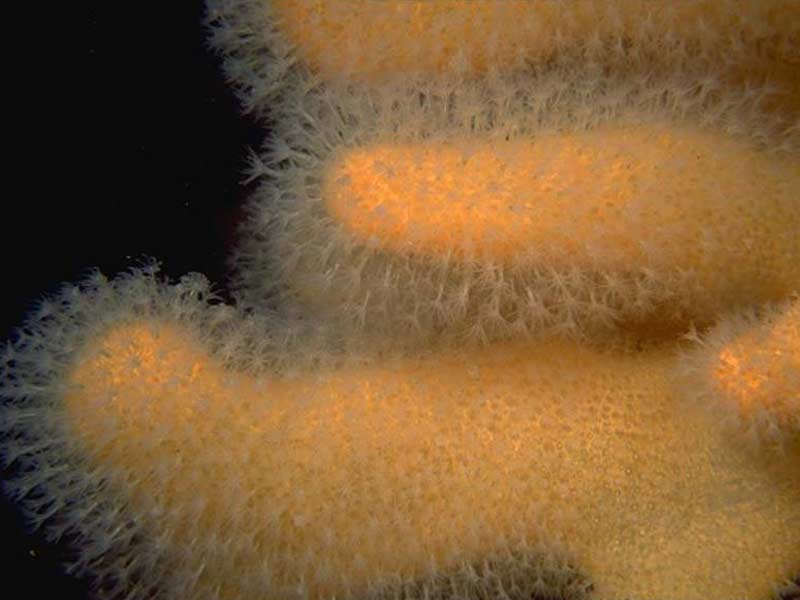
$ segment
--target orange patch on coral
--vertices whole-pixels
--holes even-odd
[[[621,271],[656,265],[671,269],[694,269],[712,278],[727,270],[735,273],[747,270],[775,273],[771,286],[799,281],[800,235],[800,160],[768,156],[735,138],[687,126],[652,124],[632,126],[609,126],[588,132],[548,134],[521,141],[469,139],[413,144],[379,144],[342,151],[329,161],[321,192],[329,213],[356,241],[388,250],[433,255],[472,253],[505,262],[532,249],[547,257],[549,265]],[[739,253],[741,239],[752,245],[747,254]],[[725,236],[718,245],[707,244],[708,236]]]
[[[795,302],[786,312],[767,324],[740,335],[724,346],[719,352],[717,366],[714,373],[716,384],[726,397],[735,402],[743,416],[751,416],[758,410],[765,409],[774,414],[779,423],[787,424],[791,420],[800,421],[797,411],[800,406],[800,302]]]
[[[706,0],[687,2],[653,2],[649,0],[582,0],[561,2],[520,0],[464,0],[356,2],[349,0],[277,0],[273,6],[281,29],[311,66],[328,78],[347,77],[370,80],[413,75],[439,75],[455,72],[480,74],[492,67],[506,68],[523,65],[525,60],[545,59],[558,50],[577,46],[595,37],[599,47],[613,36],[627,40],[634,39],[646,21],[653,37],[668,29],[702,46],[709,46],[736,34],[739,29],[748,30],[752,37],[765,36],[765,42],[776,42],[771,36],[776,36],[782,41],[774,45],[781,55],[797,56],[797,50],[786,43],[799,33],[800,6],[792,0],[729,2]]]

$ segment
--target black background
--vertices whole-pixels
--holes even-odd
[[[173,278],[198,270],[222,289],[225,282],[225,262],[241,218],[243,201],[252,190],[242,186],[249,148],[257,149],[265,133],[252,119],[242,115],[230,85],[224,80],[218,55],[207,49],[203,0],[164,0],[131,2],[96,2],[74,12],[82,22],[46,50],[52,53],[46,70],[40,71],[35,91],[42,104],[25,123],[47,123],[19,147],[22,185],[0,203],[0,241],[5,273],[0,314],[0,340],[10,339],[34,300],[57,290],[61,282],[75,282],[96,266],[110,277],[151,257],[161,261],[163,273]],[[38,534],[31,534],[10,501],[0,497],[0,572],[4,571],[0,596],[26,598],[85,598],[84,585],[64,575],[58,567],[64,555],[64,545],[46,545]],[[24,26],[25,21],[9,21],[9,28]]]

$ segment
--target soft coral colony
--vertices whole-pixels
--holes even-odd
[[[763,599],[796,592],[800,560],[800,188],[800,5],[790,0],[495,2],[396,2],[208,0],[209,27],[246,108],[259,115],[269,133],[252,171],[261,181],[234,257],[236,305],[221,304],[201,275],[165,282],[152,267],[108,279],[98,273],[37,307],[2,354],[2,456],[18,473],[6,490],[48,535],[78,539],[69,568],[89,579],[99,598],[550,598],[622,600]]]

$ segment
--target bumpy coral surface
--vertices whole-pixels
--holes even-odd
[[[800,531],[789,526],[800,518],[800,447],[792,447],[789,459],[751,458],[700,408],[687,406],[670,388],[671,356],[663,351],[632,356],[599,354],[567,342],[535,346],[495,346],[484,352],[430,356],[383,366],[318,373],[295,381],[263,377],[255,379],[224,371],[187,333],[168,324],[143,322],[115,328],[91,343],[69,378],[74,390],[65,397],[68,422],[95,460],[126,475],[125,491],[139,514],[149,516],[167,544],[191,549],[176,569],[202,572],[186,596],[206,598],[217,585],[221,598],[242,598],[270,588],[280,598],[296,589],[317,598],[364,594],[394,573],[406,580],[452,570],[510,548],[530,548],[527,554],[565,547],[571,562],[594,582],[594,598],[767,598],[772,586],[795,568]]]
[[[526,142],[472,139],[449,140],[445,143],[364,146],[345,151],[326,168],[321,195],[329,214],[364,245],[375,245],[395,251],[463,257],[468,252],[507,263],[532,248],[541,248],[542,262],[561,268],[570,266],[616,273],[652,267],[694,270],[703,289],[729,287],[734,272],[750,283],[750,294],[759,273],[770,273],[769,295],[782,296],[800,280],[800,243],[795,234],[800,228],[800,206],[796,200],[800,182],[800,162],[794,157],[770,157],[727,136],[675,125],[654,123],[632,127],[600,127],[588,132],[543,135]],[[747,240],[746,244],[724,244],[730,239]]]
[[[792,1],[602,2],[315,2],[211,0],[208,16],[244,102],[271,126],[270,136],[252,171],[263,180],[235,257],[237,304],[224,306],[197,275],[168,284],[149,268],[109,281],[99,275],[42,303],[0,356],[2,455],[20,474],[7,488],[38,528],[79,540],[71,567],[93,581],[97,597],[217,599],[294,598],[557,598],[617,600],[763,600],[800,570],[800,303],[800,51],[800,8]]]

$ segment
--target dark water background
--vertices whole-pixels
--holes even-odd
[[[36,93],[45,93],[40,121],[56,127],[34,141],[32,155],[20,158],[30,169],[24,189],[8,193],[0,205],[0,238],[4,275],[0,316],[0,340],[7,340],[37,297],[55,292],[63,281],[75,282],[95,266],[110,276],[139,264],[146,256],[161,260],[163,272],[173,278],[192,271],[202,272],[218,285],[224,284],[226,256],[241,216],[241,205],[249,190],[242,185],[248,147],[257,148],[264,135],[250,119],[241,116],[234,95],[222,76],[219,59],[206,49],[202,0],[146,0],[135,2],[100,2],[68,7],[82,20],[81,27],[46,49],[55,54],[44,72]],[[3,575],[2,598],[85,598],[84,586],[63,574],[59,566],[65,551],[64,545],[46,545],[39,535],[29,533],[20,515],[6,498],[0,497],[0,571]],[[25,21],[9,22],[8,28],[22,27]]]

